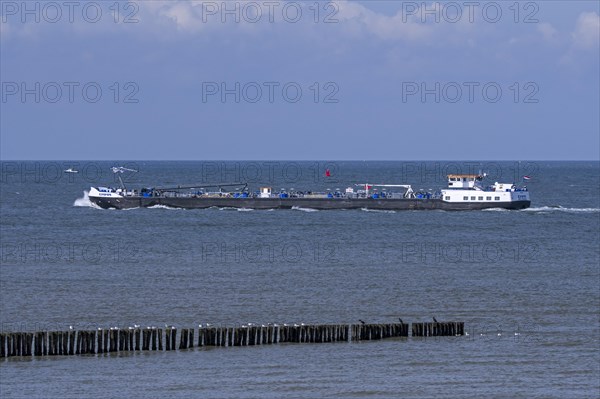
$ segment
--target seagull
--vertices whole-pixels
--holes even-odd
[[[139,328],[140,326],[141,325],[134,324],[134,328]]]
[[[436,323],[438,323],[437,319],[434,317],[433,316],[433,321]]]
[[[359,321],[363,326],[365,323],[363,320],[359,319]]]
[[[198,325],[199,328],[203,328],[203,325],[201,324]]]
[[[404,324],[402,319],[400,318],[398,318],[401,324]]]
[[[71,324],[69,327],[70,330],[73,330],[73,326]]]

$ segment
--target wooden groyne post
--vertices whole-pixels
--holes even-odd
[[[460,336],[464,335],[464,322],[431,322],[427,323],[412,323],[412,337],[430,337],[453,336]]]
[[[234,327],[201,325],[196,328],[182,328],[178,337],[178,328],[167,325],[165,329],[154,327],[139,328],[139,326],[124,328],[112,327],[107,329],[54,331],[22,332],[0,333],[0,359],[19,356],[50,356],[89,355],[146,351],[163,351],[163,337],[165,351],[184,350],[196,347],[220,347],[264,345],[290,343],[311,343],[356,342],[409,337],[409,323],[379,324],[265,324],[258,325],[251,323]],[[464,322],[436,322],[434,323],[412,323],[412,337],[453,336],[464,336]]]

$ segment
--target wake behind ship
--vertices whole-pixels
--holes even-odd
[[[197,209],[216,207],[222,208],[271,209],[309,208],[321,210],[340,209],[407,210],[478,210],[490,208],[521,209],[530,207],[530,195],[526,187],[518,187],[512,183],[496,183],[484,187],[481,182],[486,175],[478,174],[448,174],[448,187],[434,193],[426,192],[415,192],[409,184],[356,184],[345,189],[323,192],[288,190],[273,191],[272,187],[264,186],[255,191],[251,191],[247,184],[241,183],[206,184],[171,187],[159,187],[128,190],[120,178],[121,188],[101,187],[91,187],[88,195],[91,202],[102,208],[127,209],[141,207],[164,206],[176,208]],[[118,168],[113,168],[114,173],[123,172]]]

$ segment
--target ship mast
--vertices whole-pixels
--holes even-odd
[[[111,168],[114,174],[116,174],[119,180],[121,187],[124,191],[126,191],[126,187],[122,179],[120,174],[124,173],[125,171],[136,172],[138,171],[133,169],[132,169],[121,166],[119,167],[113,167]]]

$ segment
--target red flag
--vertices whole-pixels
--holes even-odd
[[[328,169],[326,169],[325,174],[326,177],[330,177],[331,175],[330,170]]]

